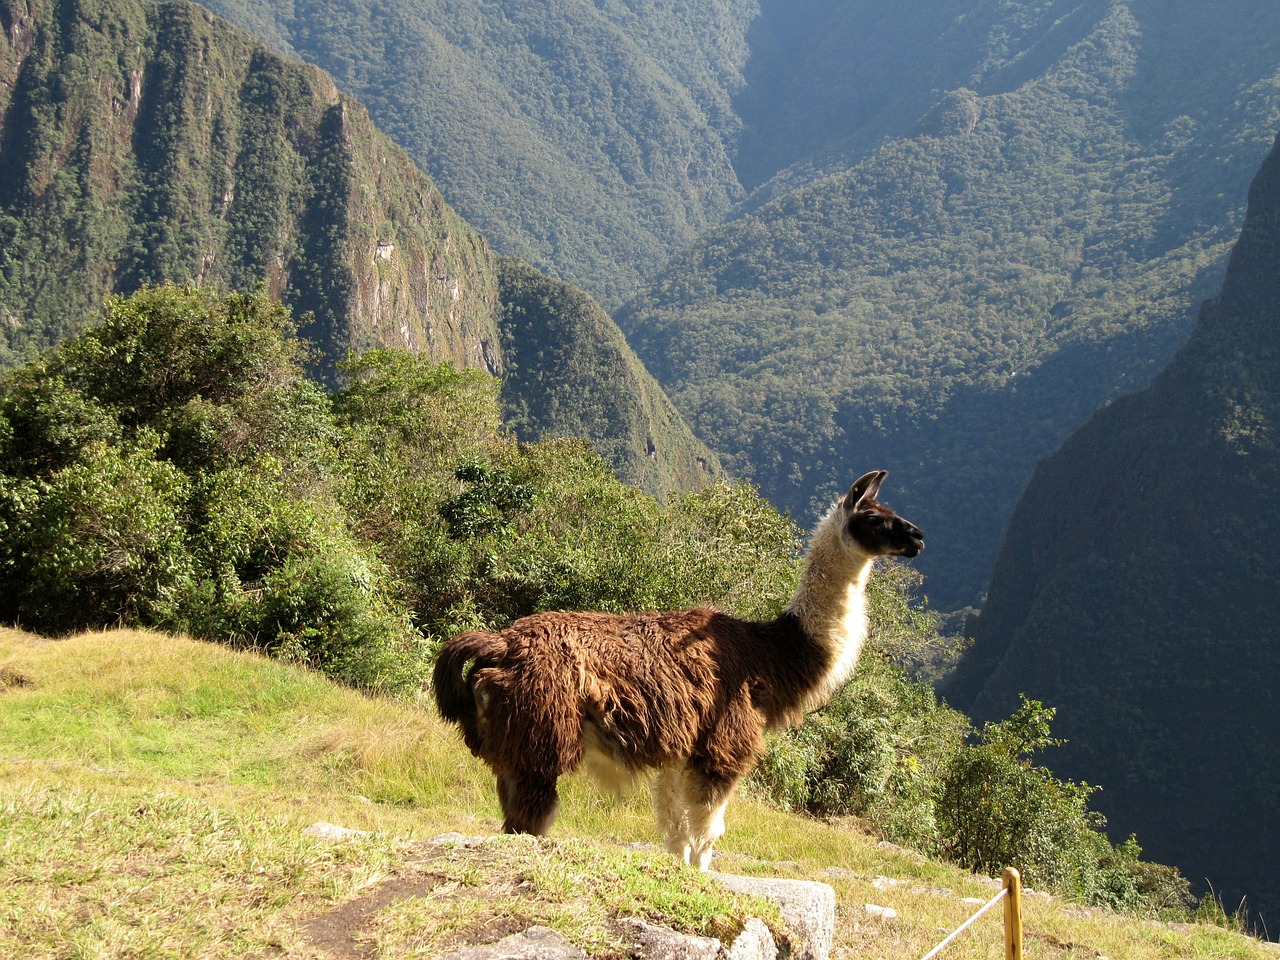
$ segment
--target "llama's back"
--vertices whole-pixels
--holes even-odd
[[[617,764],[633,770],[662,766],[688,758],[704,732],[705,722],[720,695],[724,670],[722,640],[712,635],[711,624],[727,617],[706,608],[647,614],[549,614],[519,622],[513,627],[533,630],[573,649],[576,704],[592,746]],[[543,648],[541,640],[531,643],[530,652]]]

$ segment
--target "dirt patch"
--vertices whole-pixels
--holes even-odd
[[[447,877],[439,874],[429,873],[404,876],[394,876],[373,886],[363,895],[306,922],[301,928],[309,943],[337,960],[371,960],[376,954],[375,945],[362,935],[371,925],[378,912],[397,900],[427,896],[441,884],[448,882]]]

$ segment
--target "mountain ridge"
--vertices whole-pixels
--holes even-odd
[[[16,365],[96,318],[107,296],[171,282],[247,290],[259,285],[290,308],[317,351],[314,368],[332,385],[348,352],[389,346],[501,377],[507,366],[503,344],[514,350],[500,297],[498,260],[488,241],[453,210],[430,179],[318,68],[281,57],[203,7],[180,0],[0,0],[0,162],[7,173],[0,183],[0,367]],[[554,411],[538,421],[539,429],[560,437],[584,426],[622,477],[660,496],[701,486],[720,472],[715,456],[694,437],[655,381],[642,369],[608,316],[596,307],[553,319],[566,343],[596,359],[571,381],[536,375],[521,381],[542,393],[518,399]],[[617,364],[629,371],[606,414],[583,420],[574,408]],[[540,330],[528,328],[530,356],[522,365],[535,371]]]

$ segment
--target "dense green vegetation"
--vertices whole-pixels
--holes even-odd
[[[437,640],[463,627],[496,626],[540,609],[656,609],[712,602],[747,618],[775,616],[796,582],[799,537],[793,525],[745,485],[719,482],[664,505],[614,478],[601,458],[573,439],[518,444],[500,428],[497,382],[487,375],[393,351],[371,351],[344,364],[344,386],[331,395],[303,374],[303,350],[286,309],[260,292],[219,297],[199,288],[161,287],[112,301],[100,322],[0,380],[0,620],[54,635],[113,623],[164,628],[306,664],[357,686],[391,692],[415,689],[425,677]],[[935,618],[911,599],[920,579],[904,566],[890,566],[874,583],[875,648],[854,683],[818,719],[775,743],[755,789],[815,814],[864,814],[887,836],[983,870],[1016,858],[1031,881],[1084,899],[1146,912],[1188,905],[1180,876],[1117,855],[1088,818],[1086,791],[1024,761],[1040,739],[1007,751],[1010,790],[1035,784],[1045,796],[998,810],[964,792],[986,776],[963,762],[968,723],[905,672],[911,661],[929,661],[942,643]],[[970,837],[991,817],[1034,818],[1000,846]],[[1008,723],[1048,730],[1042,713]],[[1139,887],[1158,875],[1159,899]],[[1010,741],[983,731],[984,745]]]
[[[202,289],[165,287],[112,301],[101,322],[7,377],[0,402],[4,505],[0,616],[55,634],[120,619],[284,652],[356,682],[394,686],[420,664],[425,642],[466,624],[503,622],[531,610],[569,606],[653,607],[735,594],[748,610],[769,602],[763,586],[789,564],[790,530],[781,519],[750,530],[760,538],[773,528],[775,556],[727,553],[700,562],[701,577],[683,570],[704,547],[699,530],[770,511],[744,488],[721,485],[685,498],[668,514],[652,499],[617,480],[583,441],[557,440],[519,446],[500,427],[497,381],[487,375],[395,351],[372,351],[343,366],[347,386],[331,398],[303,373],[304,343],[295,336],[287,310],[261,293],[220,298]]]
[[[583,294],[511,261],[500,271],[487,242],[449,208],[430,180],[317,70],[287,61],[195,5],[144,0],[84,0],[56,16],[52,2],[4,10],[7,27],[0,44],[0,272],[0,370],[69,335],[113,292],[128,293],[147,283],[194,282],[245,291],[260,282],[290,307],[315,349],[306,364],[332,386],[347,351],[389,346],[493,373],[509,372],[502,398],[522,437],[573,435],[593,440],[619,475],[658,496],[700,487],[719,467],[635,358],[611,320]],[[501,304],[500,282],[519,303]],[[558,291],[548,301],[533,292],[544,287]]]
[[[733,472],[759,483],[771,502],[805,520],[845,473],[875,465],[893,469],[902,491],[898,505],[948,548],[922,558],[932,598],[948,610],[980,602],[1002,529],[1034,463],[1111,396],[1144,385],[1190,328],[1193,305],[1216,284],[1250,173],[1280,118],[1280,82],[1267,40],[1280,26],[1274,3],[1252,0],[1211,7],[1156,2],[937,0],[909,9],[858,2],[568,3],[547,9],[518,4],[226,3],[211,4],[286,51],[328,67],[499,246],[618,305],[675,253],[669,267],[619,316],[638,353]],[[300,252],[287,284],[271,289],[319,318],[311,337],[340,357],[343,344],[402,346],[498,372],[495,279],[483,253],[467,267],[408,254],[405,212],[444,204],[391,197],[364,217],[365,239],[343,259],[338,212],[322,208],[346,190],[357,213],[371,184],[343,186],[341,154],[365,141],[309,127],[318,112],[293,96],[308,74],[260,52],[220,71],[236,81],[234,107],[223,106],[220,74],[185,69],[176,54],[213,28],[182,4],[132,8],[122,0],[93,0],[84,20],[121,25],[74,31],[85,56],[65,56],[56,28],[10,35],[41,39],[13,65],[16,130],[53,145],[65,193],[102,136],[58,119],[61,92],[90,86],[123,91],[114,129],[151,122],[159,150],[88,169],[138,169],[147,219],[111,227],[140,250],[134,279],[217,280],[241,290],[277,268],[268,239],[286,233]],[[93,218],[55,190],[40,209],[12,215],[33,236],[15,239],[13,262],[52,325],[60,290],[33,275],[111,244],[81,235]],[[93,51],[139,29],[152,22],[173,64],[85,73]],[[88,256],[73,294],[92,307],[113,256]],[[263,239],[192,261],[205,236],[238,231]],[[212,158],[261,167],[264,182],[238,184]],[[434,312],[424,327],[378,316],[413,303]],[[629,479],[648,451],[633,445],[615,463]],[[594,439],[607,445],[645,431],[618,423]],[[31,310],[0,302],[22,338]],[[366,314],[332,315],[348,293]],[[315,200],[303,213],[288,213],[288,198]],[[69,114],[108,110],[99,97]],[[221,211],[212,225],[200,225],[201,210]],[[57,223],[52,240],[30,225]],[[686,482],[665,476],[651,491]],[[115,58],[131,65],[137,43]]]
[[[358,0],[308,0],[251,4],[238,0],[211,0],[209,8],[328,71],[342,88],[366,104],[375,120],[443,185],[451,201],[502,250],[580,285],[612,307],[624,299],[676,249],[719,221],[742,194],[731,164],[729,138],[740,125],[730,102],[748,52],[743,35],[755,5],[745,0],[667,3],[650,0],[573,0],[555,5],[411,0],[391,5]]]
[[[1116,392],[1139,387],[1164,364],[1190,326],[1192,306],[1210,293],[1243,212],[1244,186],[1280,122],[1280,68],[1255,29],[1280,30],[1276,6],[1241,2],[1237,21],[1220,8],[1189,13],[1163,3],[1078,4],[1064,20],[1065,4],[971,4],[981,15],[946,27],[913,12],[875,17],[860,3],[841,16],[818,4],[809,13],[831,27],[818,46],[832,51],[869,20],[897,41],[939,50],[976,26],[964,65],[954,52],[933,67],[951,71],[912,131],[865,149],[832,152],[763,190],[761,204],[674,258],[650,288],[617,316],[634,347],[702,436],[712,438],[728,469],[758,482],[772,502],[806,518],[839,476],[856,469],[882,466],[895,474],[895,507],[927,530],[937,550],[921,558],[931,597],[946,610],[979,603],[1007,518],[1036,461]],[[1209,34],[1231,50],[1229,68],[1195,45]],[[870,113],[907,108],[888,97],[864,107]],[[824,101],[809,89],[816,110],[834,112],[843,100]],[[921,51],[903,46],[900,59],[917,65]],[[868,95],[847,102],[855,116]],[[886,130],[868,118],[867,136]],[[910,18],[922,34],[904,34]]]
[[[85,0],[67,9],[42,1],[0,8],[7,27],[0,41],[0,163],[5,171],[0,200],[0,368],[21,361],[71,332],[68,323],[94,314],[107,294],[162,282],[196,282],[246,290],[263,280],[300,315],[310,312],[309,333],[323,351],[316,361],[329,372],[350,346],[394,345],[471,365],[483,364],[483,343],[495,341],[496,286],[491,256],[483,239],[448,208],[432,183],[370,123],[362,107],[338,94],[329,77],[278,56],[193,4],[113,0]]]
[[[504,370],[501,395],[505,423],[521,441],[552,437],[589,437],[620,478],[664,500],[669,494],[702,487],[719,472],[719,464],[705,446],[694,439],[665,393],[635,356],[614,323],[598,304],[576,287],[552,279],[515,258],[499,258],[500,325]]]
[[[1280,650],[1275,587],[1280,570],[1272,544],[1280,531],[1280,475],[1277,329],[1280,317],[1280,146],[1276,145],[1250,190],[1249,212],[1219,297],[1207,303],[1187,344],[1146,391],[1118,400],[1096,416],[1038,468],[1016,512],[994,576],[988,605],[974,626],[974,647],[948,688],[954,700],[984,717],[1002,716],[1022,691],[1057,705],[1064,743],[1045,754],[1055,771],[1104,784],[1096,805],[1125,830],[1137,830],[1150,850],[1198,881],[1206,877],[1232,906],[1247,896],[1246,906],[1273,934],[1280,893],[1273,866],[1280,849],[1279,752],[1274,732],[1280,693]]]

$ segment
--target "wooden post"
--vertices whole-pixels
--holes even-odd
[[[1006,960],[1023,960],[1022,943],[1022,891],[1019,871],[1011,866],[1003,870],[1003,881],[1006,892],[1004,911],[1004,919],[1006,954]]]

